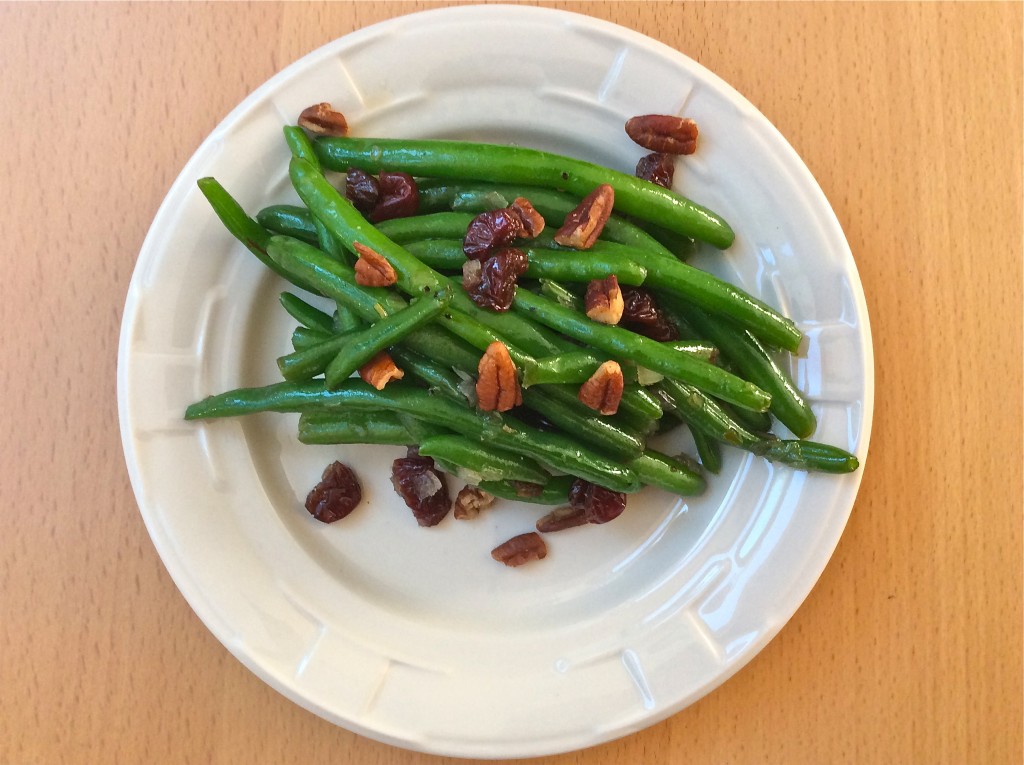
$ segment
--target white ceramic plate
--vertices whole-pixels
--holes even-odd
[[[305,708],[353,731],[407,748],[459,756],[520,757],[578,749],[630,733],[675,713],[720,684],[752,658],[794,613],[826,565],[848,518],[862,474],[838,477],[798,473],[731,450],[705,496],[685,501],[649,488],[617,522],[552,535],[547,560],[513,571],[493,562],[488,553],[499,542],[531,528],[544,509],[505,501],[477,520],[420,529],[389,485],[389,462],[402,450],[385,447],[301,447],[294,438],[296,416],[269,415],[203,424],[182,422],[185,405],[213,392],[277,381],[274,358],[287,351],[292,322],[275,303],[284,285],[229,238],[195,187],[197,178],[213,174],[252,212],[269,203],[293,200],[280,128],[311,103],[328,100],[345,112],[358,135],[445,137],[513,142],[574,155],[630,172],[642,151],[626,138],[621,125],[633,114],[656,112],[692,115],[702,128],[701,149],[683,162],[676,188],[729,219],[739,235],[729,252],[703,257],[704,264],[793,316],[810,337],[810,350],[792,369],[820,420],[815,437],[866,455],[872,409],[872,353],[864,298],[851,253],[827,200],[792,148],[753,106],[693,60],[634,32],[583,16],[533,7],[454,7],[398,18],[338,39],[285,69],[245,100],[204,142],[171,188],[145,241],[127,298],[120,345],[118,393],[125,454],[139,506],[159,553],[183,595],[219,640],[261,678]],[[348,461],[363,479],[365,502],[342,524],[320,525],[302,509],[302,500],[329,460]]]

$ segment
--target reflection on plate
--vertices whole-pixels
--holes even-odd
[[[201,424],[182,422],[185,405],[212,392],[278,380],[274,359],[286,349],[292,322],[274,304],[284,286],[228,237],[194,185],[197,178],[213,174],[251,211],[292,198],[280,128],[311,103],[328,100],[345,112],[358,135],[445,137],[513,142],[586,158],[629,172],[642,152],[622,132],[624,120],[641,112],[686,113],[702,126],[702,145],[677,178],[678,189],[724,215],[739,235],[728,253],[703,255],[700,263],[785,311],[809,334],[809,351],[792,369],[820,420],[816,437],[865,456],[872,412],[872,354],[864,298],[851,254],[829,204],[796,154],[760,113],[722,81],[679,53],[633,32],[589,18],[545,9],[491,6],[453,8],[398,18],[334,41],[286,69],[247,98],[204,142],[171,189],[146,240],[129,290],[121,338],[118,391],[125,452],[138,502],[159,554],[190,605],[231,652],[273,687],[328,720],[376,739],[417,750],[471,757],[520,757],[578,749],[635,731],[675,713],[721,683],[754,656],[792,615],[823,570],[850,513],[861,473],[841,477],[801,474],[732,451],[706,495],[686,501],[649,488],[613,525],[572,529],[551,537],[546,561],[512,571],[490,560],[492,546],[531,527],[543,509],[505,501],[475,521],[420,529],[391,488],[387,466],[401,450],[387,447],[299,447],[293,416],[277,415]],[[323,527],[301,509],[302,499],[328,461],[339,458],[351,464],[363,479],[365,503],[343,523]]]

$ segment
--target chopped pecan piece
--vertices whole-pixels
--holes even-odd
[[[385,258],[367,246],[359,242],[355,242],[354,247],[359,257],[354,266],[356,283],[362,286],[381,287],[391,286],[397,282],[397,276],[395,270]]]
[[[558,244],[579,249],[589,249],[600,235],[612,211],[614,203],[614,190],[609,184],[601,184],[585,197],[576,208],[567,215],[562,226],[553,237]]]
[[[568,506],[555,509],[537,521],[536,527],[539,532],[547,533],[559,531],[578,526],[588,524],[585,510]]]
[[[537,532],[528,532],[512,538],[493,549],[490,553],[494,559],[510,567],[517,567],[533,560],[543,559],[547,553],[547,548],[545,543]]]
[[[667,115],[643,115],[634,117],[626,122],[625,131],[634,142],[647,149],[654,152],[683,155],[693,154],[696,149],[698,134],[697,124],[691,119]]]
[[[603,363],[588,380],[584,382],[579,390],[578,397],[583,404],[603,415],[614,415],[617,411],[622,397],[624,386],[624,378],[622,370],[618,362],[610,360]]]
[[[475,486],[467,485],[461,489],[456,498],[454,508],[454,517],[458,520],[467,520],[476,518],[481,511],[491,506],[495,502],[495,497]]]
[[[614,274],[603,279],[591,281],[588,285],[585,297],[585,310],[588,317],[595,321],[611,325],[618,324],[623,314],[624,304],[622,293],[617,278]]]
[[[545,226],[545,222],[543,217],[533,206],[528,199],[521,197],[517,197],[508,207],[509,210],[516,214],[519,219],[521,226],[520,236],[531,239],[536,238],[543,230]]]
[[[669,154],[656,152],[644,156],[638,162],[635,172],[636,176],[666,188],[671,188],[673,183],[675,166],[675,158]]]
[[[299,126],[319,135],[334,136],[345,136],[348,131],[347,121],[343,114],[334,110],[330,103],[323,102],[306,108],[300,114],[298,121]]]
[[[381,351],[359,368],[358,373],[361,379],[378,390],[382,390],[390,380],[401,380],[404,376],[404,371],[400,369],[386,351]]]
[[[478,376],[476,387],[479,408],[483,411],[506,411],[522,403],[521,392],[517,377],[517,371],[506,347],[502,342],[494,341],[488,347],[478,365]]]

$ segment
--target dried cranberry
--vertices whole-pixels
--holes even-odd
[[[482,260],[488,257],[492,250],[506,246],[524,233],[524,224],[518,212],[507,208],[482,212],[474,218],[469,225],[464,240],[464,252],[468,258]]]
[[[619,325],[645,336],[658,341],[669,341],[678,339],[679,335],[677,328],[671,323],[658,306],[652,294],[643,288],[620,286],[624,307]]]
[[[433,526],[439,523],[447,514],[452,507],[445,478],[436,468],[432,458],[417,455],[394,460],[392,468],[392,484],[411,510],[420,526]]]
[[[675,167],[675,158],[670,154],[654,152],[641,158],[637,164],[635,173],[638,177],[669,189],[672,187]]]
[[[498,250],[480,264],[480,261],[467,261],[463,270],[463,287],[477,306],[499,312],[508,311],[515,297],[517,279],[527,270],[529,263],[527,256],[521,250],[506,247]]]
[[[375,223],[391,219],[415,215],[419,207],[419,197],[418,188],[415,181],[411,175],[400,172],[391,172],[381,171],[378,177],[380,196],[378,201],[368,216],[370,221]]]
[[[332,523],[345,517],[361,502],[361,487],[355,475],[350,468],[340,462],[335,461],[324,469],[321,481],[308,493],[305,503],[306,510],[316,519],[325,523]]]
[[[376,178],[357,168],[349,168],[346,175],[345,196],[359,211],[365,215],[369,214],[379,202],[380,190]]]
[[[586,524],[588,522],[586,514],[583,508],[567,507],[561,507],[552,511],[537,521],[536,526],[537,530],[544,533],[551,533]]]
[[[613,520],[623,513],[626,505],[626,495],[588,482],[582,479],[576,479],[571,486],[569,493],[569,502],[571,507],[583,510],[588,523],[601,524]]]

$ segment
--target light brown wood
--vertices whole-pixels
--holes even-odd
[[[624,24],[674,46],[722,76],[761,109],[794,145],[823,187],[848,235],[867,294],[875,344],[877,396],[871,452],[853,517],[824,576],[789,625],[752,663],[715,693],[646,732],[550,762],[602,765],[681,762],[750,763],[1017,763],[1021,761],[1022,6],[1018,4],[752,4],[586,3],[563,6]],[[439,761],[371,741],[331,726],[277,695],[237,662],[203,627],[173,586],[147,536],[128,483],[119,441],[114,376],[120,315],[130,275],[147,227],[171,182],[200,141],[235,104],[276,71],[315,47],[362,25],[428,7],[425,3],[304,4],[0,4],[0,82],[3,267],[0,298],[0,501],[0,763],[197,762],[353,762],[392,765]]]

